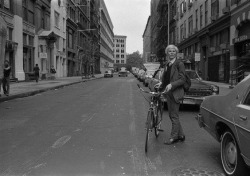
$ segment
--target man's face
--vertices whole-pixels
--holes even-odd
[[[176,50],[174,48],[170,48],[168,51],[167,55],[168,55],[170,60],[174,59],[175,57],[176,59],[177,54]]]

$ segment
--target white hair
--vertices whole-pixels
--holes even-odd
[[[177,54],[179,51],[179,49],[174,45],[168,45],[165,50],[165,53],[168,54],[168,51],[171,49],[175,49]]]

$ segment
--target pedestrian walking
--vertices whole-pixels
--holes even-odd
[[[4,76],[2,81],[4,94],[7,96],[9,96],[10,84],[10,76],[11,68],[9,64],[9,61],[5,60],[4,63]]]
[[[38,65],[37,63],[33,69],[35,76],[36,82],[40,81],[39,80],[39,73],[40,69]]]
[[[185,68],[184,63],[177,59],[178,48],[174,45],[170,45],[166,47],[165,52],[167,56],[168,60],[163,66],[164,67],[164,71],[162,77],[162,83],[160,86],[159,91],[163,93],[167,100],[168,109],[169,115],[172,125],[172,127],[170,137],[168,140],[164,141],[164,144],[169,145],[180,141],[184,141],[185,140],[185,136],[179,119],[179,111],[180,103],[184,96],[184,91],[183,86],[185,82]]]

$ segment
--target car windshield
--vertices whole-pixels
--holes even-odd
[[[199,78],[199,77],[195,71],[186,70],[186,74],[191,78],[189,79],[195,79]]]
[[[147,71],[147,75],[153,75],[155,71]]]

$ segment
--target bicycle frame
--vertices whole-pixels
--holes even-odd
[[[152,131],[154,128],[156,138],[158,137],[159,133],[159,131],[164,131],[159,128],[161,128],[162,112],[162,108],[161,106],[159,110],[159,105],[160,106],[159,102],[161,102],[161,96],[162,94],[157,93],[159,92],[149,92],[142,89],[138,83],[137,85],[141,91],[147,93],[151,94],[150,100],[149,102],[149,106],[147,118],[146,125],[146,137],[145,148],[145,152],[147,152],[148,144],[149,135],[149,131]],[[161,114],[161,118],[159,121],[159,111]],[[145,97],[144,98],[148,101]]]

